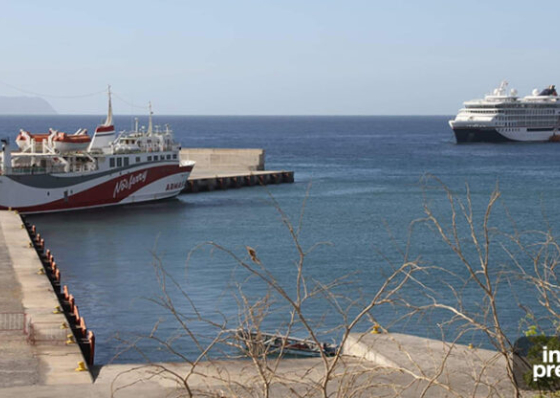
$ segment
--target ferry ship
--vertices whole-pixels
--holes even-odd
[[[557,131],[560,127],[560,103],[554,84],[541,91],[534,89],[531,95],[519,98],[515,89],[508,92],[508,83],[504,80],[499,87],[493,90],[492,94],[487,95],[482,99],[467,101],[454,119],[449,121],[449,125],[453,130],[458,143],[469,142],[539,141],[560,141],[560,135]]]
[[[138,129],[138,121],[134,131],[124,131],[117,134],[113,124],[111,94],[109,89],[108,113],[104,123],[96,128],[92,138],[81,128],[74,134],[68,134],[51,129],[46,134],[34,134],[21,130],[16,140],[20,152],[11,152],[7,138],[2,141],[0,180],[0,210],[12,209],[24,213],[41,213],[83,209],[165,199],[178,195],[183,189],[194,166],[194,161],[180,161],[180,145],[174,141],[172,132],[167,125],[163,130],[152,124],[152,112],[150,107],[148,128]]]

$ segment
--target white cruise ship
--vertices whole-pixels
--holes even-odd
[[[453,130],[458,143],[469,142],[537,141],[560,141],[560,103],[554,84],[541,91],[535,89],[530,96],[518,97],[515,88],[508,92],[508,84],[505,80],[492,94],[487,95],[482,99],[467,101],[454,119],[448,122]]]

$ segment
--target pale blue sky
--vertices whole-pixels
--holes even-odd
[[[0,1],[0,32],[1,38],[0,95],[22,95],[4,82],[31,92],[69,96],[97,92],[110,83],[117,94],[137,104],[144,104],[151,100],[157,114],[299,115],[455,114],[464,100],[480,97],[506,79],[525,96],[534,88],[560,83],[560,1],[363,1],[293,0],[119,1]],[[103,114],[106,106],[103,94],[90,97],[72,99],[45,97],[60,113]],[[116,114],[130,114],[133,108],[116,98],[114,104]]]

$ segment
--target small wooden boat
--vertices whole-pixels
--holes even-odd
[[[339,347],[335,344],[323,343],[318,344],[314,341],[309,339],[303,339],[286,336],[279,334],[265,333],[257,331],[249,331],[245,329],[238,329],[236,334],[239,339],[243,341],[247,350],[252,351],[256,349],[258,353],[264,353],[274,355],[278,355],[311,356],[316,357],[321,355],[332,356],[336,355]]]

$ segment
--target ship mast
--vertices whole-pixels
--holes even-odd
[[[111,126],[112,124],[112,118],[113,116],[111,98],[111,87],[112,86],[108,85],[108,112],[106,120],[104,124],[104,126]]]
[[[147,133],[151,135],[152,133],[153,128],[152,119],[152,114],[153,116],[151,101],[149,103],[149,120],[148,129]]]
[[[111,87],[109,84],[107,89],[108,97],[108,111],[106,119],[104,123],[96,127],[94,135],[88,148],[88,151],[91,151],[95,149],[100,150],[104,148],[110,147],[115,138],[115,130],[113,124],[113,117],[111,97]]]

